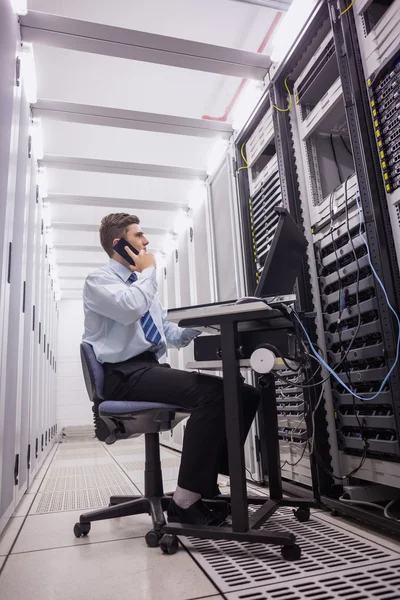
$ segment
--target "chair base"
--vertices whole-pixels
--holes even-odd
[[[160,531],[167,525],[164,514],[168,509],[173,494],[164,494],[160,458],[159,437],[158,433],[145,433],[145,459],[144,495],[122,496],[111,496],[109,506],[83,514],[79,517],[79,522],[75,524],[74,531],[75,537],[88,536],[92,522],[142,514],[147,514],[151,516],[153,528],[145,537],[147,545],[151,547],[158,546],[163,535]],[[224,499],[220,498],[213,500],[206,500],[208,507],[228,516],[229,512],[229,503]],[[174,553],[177,547],[174,541],[171,546],[166,547],[162,550],[168,553]]]
[[[119,496],[110,497],[110,506],[108,507],[86,513],[80,516],[79,524],[89,524],[92,522],[142,514],[147,514],[151,516],[154,531],[160,531],[162,527],[166,524],[164,513],[168,508],[171,498],[168,496],[156,497],[134,496],[123,497]]]

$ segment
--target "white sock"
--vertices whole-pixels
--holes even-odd
[[[178,506],[183,509],[187,509],[200,499],[201,495],[197,493],[181,488],[178,485],[173,496],[173,499]]]

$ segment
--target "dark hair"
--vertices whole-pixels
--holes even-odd
[[[116,238],[120,238],[124,237],[129,226],[133,224],[139,224],[140,222],[139,218],[134,215],[130,215],[126,213],[113,213],[106,216],[102,219],[99,231],[101,244],[106,253],[111,257],[113,253],[113,242]]]

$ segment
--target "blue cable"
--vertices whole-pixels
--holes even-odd
[[[357,191],[355,196],[360,217],[359,229],[359,233],[366,247],[369,264],[375,278],[379,284],[384,294],[388,306],[395,317],[398,325],[398,335],[396,355],[395,361],[383,381],[378,392],[369,398],[365,398],[357,394],[349,388],[319,354],[315,349],[311,341],[307,331],[297,314],[293,310],[293,313],[303,330],[313,353],[319,361],[327,370],[351,395],[360,400],[365,401],[371,401],[378,397],[383,390],[392,373],[398,362],[400,353],[400,320],[396,312],[390,303],[387,293],[382,282],[373,266],[367,241],[362,231],[363,219]]]

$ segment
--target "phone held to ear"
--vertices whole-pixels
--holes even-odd
[[[123,238],[121,238],[113,247],[114,251],[116,252],[130,264],[134,266],[135,266],[135,262],[127,252],[125,249],[126,245],[134,254],[138,255],[139,251]]]

